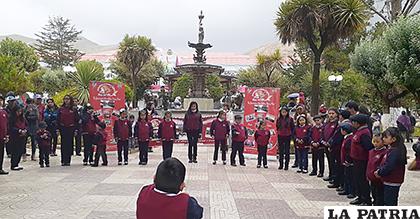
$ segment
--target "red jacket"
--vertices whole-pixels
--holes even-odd
[[[194,113],[190,112],[187,112],[185,115],[183,123],[183,128],[184,132],[195,131],[197,131],[197,129],[200,133],[202,129],[202,117],[200,113],[198,112]]]
[[[391,147],[387,151],[383,158],[379,168],[378,173],[381,177],[382,180],[384,184],[393,185],[391,184],[400,185],[404,182],[405,174],[405,168],[406,160],[401,160],[401,155],[402,151],[396,148]]]
[[[83,124],[82,128],[82,132],[92,135],[97,131],[96,123],[97,123],[96,119],[89,115],[90,118]]]
[[[49,150],[51,146],[51,134],[50,132],[46,130],[42,131],[43,130],[38,130],[36,134],[37,134],[37,140],[40,148],[44,149],[45,150]],[[46,138],[42,137],[45,133],[46,134]]]
[[[211,135],[215,137],[213,138],[216,140],[225,140],[227,139],[227,135],[229,135],[230,131],[230,127],[229,122],[225,120],[224,121],[220,121],[217,117],[216,119],[214,119],[211,125],[210,132]]]
[[[371,142],[371,134],[367,126],[358,129],[353,135],[353,137],[351,147],[351,152],[350,154],[352,159],[355,160],[367,161],[368,160],[369,152],[369,148],[370,146],[365,145],[368,144],[373,144]],[[362,138],[369,139],[370,139],[370,140],[364,140],[367,142],[362,142]]]
[[[6,137],[8,133],[8,116],[6,111],[2,109],[0,109],[0,141],[3,141]]]
[[[254,138],[256,143],[258,147],[266,147],[268,145],[270,138],[270,131],[266,130],[257,130],[254,135]]]
[[[279,117],[276,121],[276,125],[278,136],[285,137],[291,136],[295,127],[294,122],[292,117],[289,117],[289,121],[287,122],[285,118]]]
[[[142,120],[138,120],[135,126],[135,137],[137,137],[140,142],[143,142],[150,141],[153,135],[153,128],[152,123]]]
[[[239,142],[244,142],[248,137],[248,135],[247,130],[243,124],[238,124],[234,123],[231,127],[232,131],[232,141]]]
[[[72,127],[76,127],[78,124],[79,118],[77,110],[73,109],[74,108],[60,107],[58,110],[57,120],[60,127],[64,127],[67,128]]]
[[[332,122],[329,122],[324,125],[322,135],[322,140],[324,143],[328,143],[331,138],[335,132],[338,128],[338,122],[336,121]]]
[[[295,135],[294,133],[295,140],[295,144],[296,148],[302,148],[309,147],[310,143],[310,136],[311,136],[310,132],[310,128],[312,128],[308,125],[304,125],[306,126],[296,126],[295,129]],[[302,140],[303,142],[303,143],[296,141],[298,140]]]
[[[380,178],[377,178],[374,174],[374,173],[379,167],[387,151],[386,147],[382,147],[381,149],[376,149],[376,148],[369,151],[369,157],[367,166],[366,175],[367,179],[373,183],[380,184],[382,183]]]
[[[175,122],[171,120],[169,121],[163,120],[159,125],[158,133],[158,137],[163,141],[172,141],[177,138],[176,133],[176,124]]]
[[[118,140],[123,141],[125,141],[129,139],[129,138],[132,134],[132,127],[131,122],[127,119],[121,120],[123,119],[119,119],[115,121],[114,124],[113,130],[114,138],[118,138]]]
[[[95,142],[97,146],[106,146],[107,140],[107,134],[105,130],[98,130],[95,134]]]
[[[321,143],[322,138],[322,134],[323,128],[322,126],[317,127],[315,124],[311,129],[311,147],[314,149],[321,148],[324,146]],[[316,147],[312,146],[313,142],[314,143],[318,143],[320,145]]]
[[[156,191],[154,185],[149,185],[144,187],[143,187],[139,194],[137,201],[137,206],[136,213],[137,219],[158,219],[162,218],[181,219],[187,219],[188,205],[190,197],[187,193],[172,194],[168,194],[161,192]]]

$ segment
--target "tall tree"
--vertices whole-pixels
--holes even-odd
[[[118,74],[119,74],[124,78],[129,78],[130,85],[134,88],[133,97],[133,107],[137,107],[138,97],[138,92],[137,88],[140,82],[144,82],[140,78],[149,78],[151,72],[147,70],[146,66],[148,66],[148,64],[153,65],[153,55],[155,51],[155,48],[152,43],[151,39],[144,36],[132,36],[126,35],[121,43],[120,43],[116,62],[114,62],[114,69],[116,69]],[[146,85],[149,86],[150,84]]]
[[[367,6],[360,0],[290,0],[282,3],[277,13],[277,18],[275,22],[277,33],[283,43],[299,42],[303,42],[307,43],[313,54],[313,66],[311,100],[311,114],[317,114],[320,103],[320,79],[321,57],[325,49],[339,40],[350,36],[355,32],[363,29],[366,25],[369,16]]]
[[[13,58],[12,57],[0,55],[0,78],[1,84],[0,89],[0,93],[4,94],[9,91],[13,91],[18,94],[22,94],[30,89],[30,84],[26,74],[25,73],[24,69],[18,67],[15,63]]]
[[[53,17],[49,19],[48,24],[47,24],[39,34],[35,34],[38,38],[35,45],[36,50],[41,58],[42,61],[48,64],[51,68],[55,69],[60,68],[60,69],[64,66],[72,65],[80,59],[83,54],[76,48],[75,49],[74,44],[77,40],[82,31],[77,30],[74,25],[71,24],[69,19],[66,19],[62,17]]]
[[[383,1],[367,0],[361,0],[371,11],[373,13],[380,17],[387,25],[395,21],[400,17],[405,17],[415,15],[419,15],[420,11],[418,7],[416,7],[419,1],[420,0],[387,0]]]
[[[6,38],[0,42],[0,55],[11,57],[16,66],[23,69],[27,72],[32,72],[38,69],[39,65],[39,63],[38,65],[39,59],[35,52],[33,48],[23,42],[18,40],[14,40],[10,38]]]
[[[81,103],[85,103],[89,102],[89,86],[91,81],[97,81],[104,80],[104,70],[103,65],[96,61],[80,61],[75,65],[76,71],[68,75],[73,79],[74,86],[71,88],[74,89],[76,97],[80,100]]]

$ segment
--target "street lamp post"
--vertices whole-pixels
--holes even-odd
[[[328,78],[328,80],[331,84],[334,90],[333,95],[334,100],[336,99],[337,89],[343,79],[343,76],[341,75],[330,75]]]

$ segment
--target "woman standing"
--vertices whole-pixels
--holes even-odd
[[[38,125],[40,120],[39,115],[38,107],[35,104],[33,99],[27,99],[26,103],[26,107],[24,111],[24,118],[26,119],[28,126],[28,137],[30,138],[31,142],[31,160],[35,162],[35,156],[37,144],[36,139],[36,133],[38,130]]]
[[[51,157],[52,156],[57,156],[56,152],[58,135],[57,130],[58,130],[57,125],[57,118],[58,108],[53,99],[48,99],[47,102],[47,106],[44,112],[44,118],[47,125],[47,130],[51,133],[52,139]]]
[[[183,131],[187,133],[188,143],[188,155],[189,163],[197,163],[197,146],[198,140],[201,136],[202,129],[203,123],[201,114],[198,109],[198,105],[195,101],[191,102],[187,112],[186,112],[183,123]]]
[[[288,107],[284,106],[280,109],[280,115],[276,122],[276,126],[278,135],[278,139],[279,161],[279,165],[278,169],[282,170],[280,169],[288,170],[290,157],[290,144],[292,139],[292,135],[294,131],[295,125],[293,119],[289,115]]]
[[[78,124],[79,118],[78,114],[77,109],[74,108],[73,98],[67,94],[63,99],[63,105],[58,109],[57,120],[58,126],[60,131],[61,139],[61,162],[62,166],[70,166],[73,149],[74,146],[73,141],[76,129]]]
[[[11,114],[9,122],[10,137],[11,149],[11,170],[18,171],[24,169],[21,167],[19,165],[22,155],[26,153],[27,126],[26,121],[23,114],[23,108],[17,105],[14,110]]]

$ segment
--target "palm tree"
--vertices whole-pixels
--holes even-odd
[[[75,66],[77,72],[69,73],[70,77],[74,82],[74,87],[72,88],[72,92],[79,100],[82,104],[89,102],[89,85],[91,81],[97,81],[104,80],[104,73],[103,75],[104,70],[103,66],[97,61],[79,61]]]
[[[360,0],[289,0],[282,3],[277,13],[277,17],[274,23],[276,27],[277,33],[282,43],[301,42],[307,43],[313,54],[312,96],[311,105],[311,114],[314,115],[318,113],[320,94],[320,79],[319,81],[322,54],[325,48],[335,43],[340,39],[344,39],[350,36],[355,32],[363,29],[367,24],[369,13],[367,6]]]

